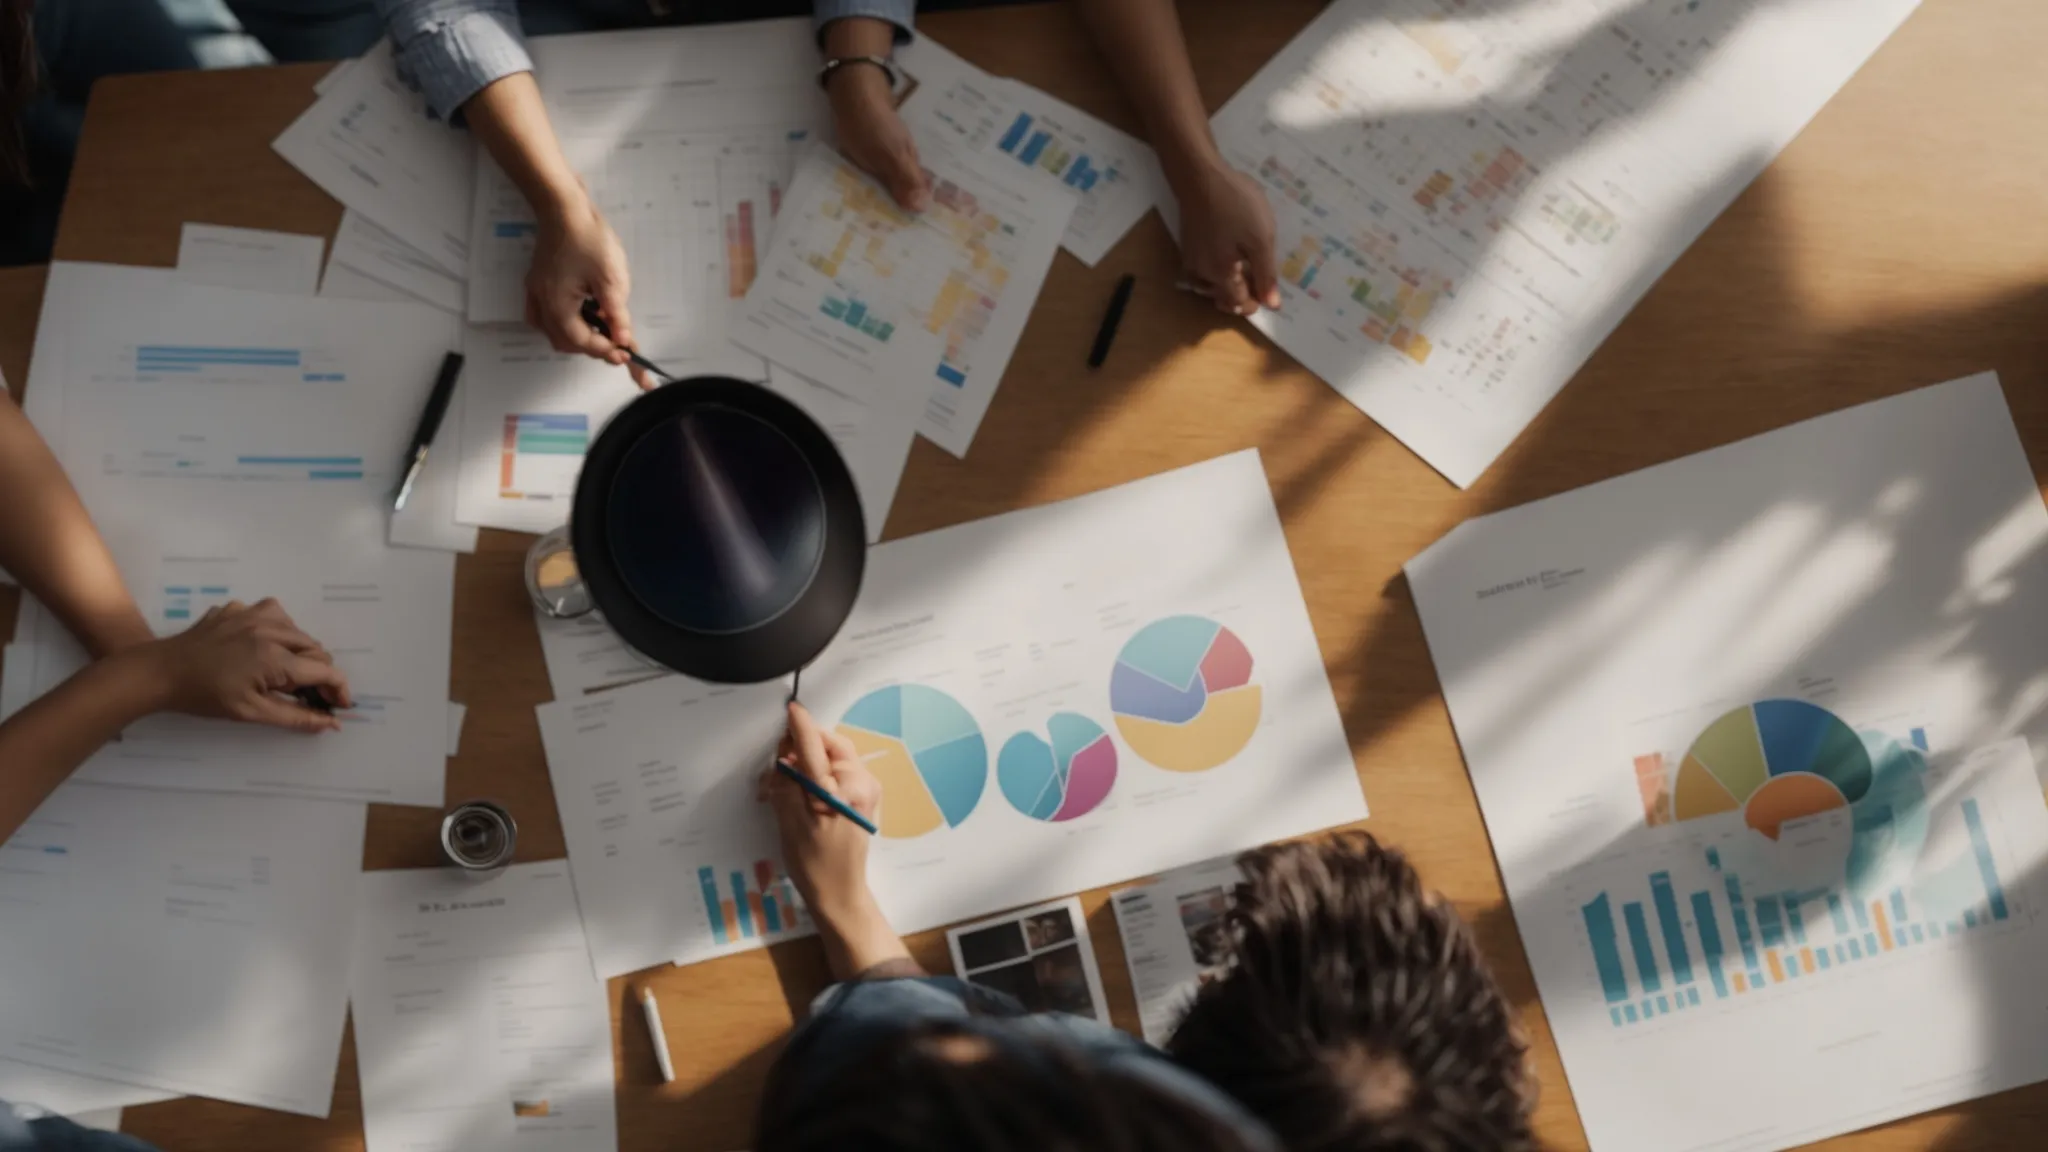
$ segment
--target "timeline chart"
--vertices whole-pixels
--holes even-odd
[[[186,345],[142,345],[135,348],[134,369],[140,378],[190,376],[224,381],[251,380],[268,381],[283,373],[308,383],[337,383],[346,381],[346,374],[324,358],[301,349]]]
[[[721,876],[718,867],[707,865],[698,868],[699,885],[714,940],[721,945],[781,935],[803,929],[807,922],[803,906],[788,878],[780,873],[773,860],[761,859],[752,864],[751,870],[733,869]]]

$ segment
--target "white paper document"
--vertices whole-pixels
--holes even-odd
[[[178,1093],[65,1072],[13,1059],[0,1058],[0,1090],[10,1104],[34,1106],[53,1114],[66,1116],[81,1124],[86,1124],[85,1117],[119,1112],[126,1107],[143,1105],[178,1098]]]
[[[321,293],[363,299],[394,299],[389,293],[368,295],[356,286],[364,279],[398,294],[395,299],[426,303],[460,317],[466,310],[465,283],[461,276],[448,271],[409,243],[353,208],[344,212],[329,259],[326,276],[333,286],[323,280]],[[337,278],[337,270],[347,270]]]
[[[861,598],[840,637],[803,673],[803,702],[854,743],[885,788],[870,878],[892,926],[909,933],[1364,818],[1365,802],[1257,454],[1245,452],[1087,496],[889,543],[872,551]],[[771,815],[755,798],[755,784],[784,725],[785,684],[713,690],[674,678],[542,706],[542,734],[593,949],[605,938],[635,939],[638,963],[660,951],[686,963],[792,932]]]
[[[219,287],[312,296],[318,289],[323,245],[321,238],[316,236],[186,222],[182,227],[176,270],[179,281]]]
[[[1112,1023],[1085,917],[1079,898],[1070,897],[949,930],[947,938],[955,975],[965,981],[1012,997],[1033,1013],[1057,1012]]]
[[[347,958],[366,811],[361,804],[159,792],[71,783],[60,787],[0,849],[0,1041],[0,1055],[62,1071],[314,1116],[327,1116],[347,1004]],[[33,1081],[19,1091],[0,1061],[0,1099],[33,1099]]]
[[[1863,405],[1468,523],[1408,566],[1408,576],[1522,938],[1593,1149],[1780,1149],[2048,1078],[2048,1039],[2036,1025],[2048,1007],[2048,812],[2035,771],[2048,729],[2039,701],[2041,653],[2048,650],[2048,515],[1995,377],[1984,375]]]
[[[452,555],[385,546],[390,494],[421,403],[446,350],[448,317],[431,309],[178,285],[171,270],[59,263],[51,271],[32,370],[28,414],[64,463],[152,627],[162,635],[182,631],[221,603],[277,597],[301,628],[324,643],[350,680],[357,706],[342,713],[343,732],[317,736],[175,715],[148,717],[88,761],[77,778],[108,783],[441,805],[443,794],[452,612]],[[11,690],[39,696],[84,664],[84,652],[39,604],[26,607],[6,673]]]
[[[467,276],[471,202],[475,176],[474,143],[470,134],[429,116],[424,98],[398,77],[390,40],[383,39],[357,63],[335,77],[317,101],[273,142],[274,150],[341,203],[379,225],[459,279]]]
[[[965,455],[1021,336],[1075,202],[1070,193],[951,151],[934,135],[920,141],[921,158],[932,175],[932,207],[918,215],[897,208],[887,191],[839,155],[820,148],[805,152],[777,220],[777,229],[734,326],[732,339],[775,364],[869,404],[887,406],[892,389],[913,388],[929,396],[919,431],[956,456]]]
[[[554,700],[570,700],[625,684],[672,675],[666,668],[653,664],[629,649],[596,610],[571,619],[555,619],[536,610],[535,617]]]
[[[1227,919],[1234,889],[1244,878],[1233,856],[1178,869],[1147,882],[1110,894],[1146,1042],[1164,1047],[1200,988],[1229,970],[1232,943]]]
[[[611,1017],[604,984],[591,974],[565,861],[514,865],[490,880],[479,881],[445,868],[362,873],[351,981],[367,1152],[613,1152],[617,1147]]]
[[[900,110],[907,123],[942,136],[963,150],[994,159],[1068,190],[1078,201],[1060,244],[1091,268],[1151,209],[1171,195],[1154,151],[1145,143],[1029,85],[990,75],[923,36],[900,51],[899,62],[917,85]]]
[[[1672,262],[1766,166],[1914,9],[1918,0],[1824,0],[1787,6],[1759,0],[1626,6],[1594,0],[1469,11],[1461,0],[1341,0],[1326,9],[1215,116],[1212,129],[1228,160],[1261,183],[1274,210],[1283,307],[1252,322],[1458,486],[1470,485],[1537,415]]]

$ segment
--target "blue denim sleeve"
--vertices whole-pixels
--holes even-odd
[[[899,45],[911,39],[915,6],[914,0],[814,0],[814,25],[821,38],[826,25],[835,20],[852,17],[869,17],[885,20],[895,26],[895,40]]]
[[[391,34],[400,75],[421,90],[433,114],[451,120],[459,108],[478,91],[506,75],[532,70],[532,61],[526,49],[515,0],[376,0],[376,7]]]
[[[0,1101],[0,1152],[156,1152],[153,1148],[131,1137],[84,1128],[64,1118],[44,1116],[32,1119],[33,1110],[18,1110]]]

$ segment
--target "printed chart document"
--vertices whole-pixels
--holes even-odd
[[[452,616],[452,554],[386,546],[390,493],[421,403],[447,349],[448,318],[433,309],[199,287],[175,283],[172,270],[59,263],[50,272],[26,410],[66,467],[151,625],[162,635],[182,631],[218,604],[276,597],[304,630],[323,642],[349,677],[358,706],[343,713],[344,731],[312,738],[279,730],[169,714],[145,719],[88,761],[77,778],[109,783],[442,805]],[[39,604],[26,609],[5,675],[32,699],[82,665],[84,652]]]
[[[579,699],[562,699],[537,710],[594,970],[601,980],[670,961],[691,962],[810,932],[810,921],[781,864],[773,813],[755,794],[786,727],[787,682],[734,687],[670,677]]]
[[[1773,159],[1915,8],[1918,0],[1824,0],[1787,6],[1760,0],[1627,6],[1586,1],[1471,12],[1461,0],[1343,0],[1330,6],[1215,116],[1213,131],[1228,160],[1263,184],[1275,214],[1283,307],[1252,322],[1455,484],[1470,485],[1535,417],[1671,263]]]
[[[383,39],[357,63],[335,77],[317,101],[273,142],[274,150],[341,203],[382,227],[459,279],[468,276],[468,248],[475,167],[473,137],[429,116],[424,98],[399,78],[389,40]]]
[[[1075,202],[1071,194],[949,150],[935,135],[920,141],[921,158],[932,174],[932,207],[917,215],[898,208],[887,191],[847,161],[822,147],[805,152],[782,208],[769,251],[736,319],[732,339],[776,364],[869,404],[884,404],[891,390],[912,387],[930,395],[919,431],[956,456],[965,454],[1012,356]]]
[[[892,924],[910,933],[1364,818],[1366,806],[1258,456],[1245,452],[1101,492],[883,545],[873,550],[861,599],[843,632],[802,677],[805,705],[855,743],[886,791],[869,877]],[[638,932],[678,933],[666,952],[684,964],[791,932],[771,814],[755,798],[755,784],[784,725],[785,684],[718,690],[662,679],[541,707],[541,726],[591,941]],[[675,901],[660,914],[680,927],[648,928],[659,903],[634,886],[667,885]]]
[[[1078,201],[1060,244],[1091,268],[1152,208],[1171,196],[1155,152],[1145,143],[1033,87],[988,74],[923,36],[900,51],[899,63],[918,85],[900,109],[907,123],[940,134],[962,150],[996,159],[1068,190]]]
[[[323,246],[321,237],[187,222],[183,225],[176,268],[180,281],[211,286],[312,296],[318,287]]]
[[[605,986],[591,974],[567,864],[561,860],[513,866],[482,882],[443,868],[362,873],[350,983],[368,1152],[613,1152],[617,1147],[611,1017]]]
[[[1984,375],[1871,403],[1468,523],[1408,566],[1408,576],[1530,962],[1593,1149],[1780,1149],[2048,1078],[2048,1044],[2035,1024],[2048,1009],[2048,811],[2035,770],[2048,722],[2035,703],[2048,628],[2048,515],[1995,377]]]
[[[1199,989],[1228,970],[1231,946],[1227,917],[1234,889],[1244,878],[1232,856],[1180,869],[1139,885],[1113,892],[1111,898],[1139,1011],[1143,1038],[1149,1043],[1162,1047],[1170,1038]]]
[[[366,814],[362,804],[177,793],[70,783],[60,787],[0,849],[0,1056],[68,1072],[315,1116],[327,1116],[347,1005],[347,958]],[[19,1088],[8,1076],[14,1065],[0,1060],[0,1098],[33,1100],[33,1080]]]
[[[324,294],[363,299],[393,299],[426,303],[460,317],[466,310],[466,291],[463,277],[448,271],[416,248],[356,209],[347,209],[337,232],[321,289]],[[355,282],[366,279],[397,293],[365,294],[355,287]],[[346,273],[337,279],[338,269]]]
[[[675,674],[644,659],[627,647],[596,610],[571,619],[555,619],[536,611],[535,617],[553,696],[558,700],[571,700],[612,687]]]

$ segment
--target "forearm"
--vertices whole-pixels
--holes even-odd
[[[879,969],[882,974],[902,974],[903,965],[916,966],[902,940],[889,924],[870,894],[864,890],[858,897],[812,907],[813,917],[824,945],[831,974],[835,982],[852,980]]]
[[[588,205],[587,190],[567,160],[549,120],[537,83],[530,72],[518,72],[495,80],[471,97],[461,110],[471,130],[540,217],[558,219]]]
[[[161,707],[161,679],[153,674],[146,660],[133,651],[95,662],[0,725],[0,841],[11,835],[73,770],[128,726]]]
[[[0,565],[49,609],[97,658],[148,641],[153,636],[82,502],[58,462],[18,406],[0,396],[0,491],[8,495],[0,504]]]
[[[1107,58],[1140,116],[1170,182],[1179,187],[1201,169],[1221,162],[1172,0],[1079,0],[1081,12],[1101,52]]]

